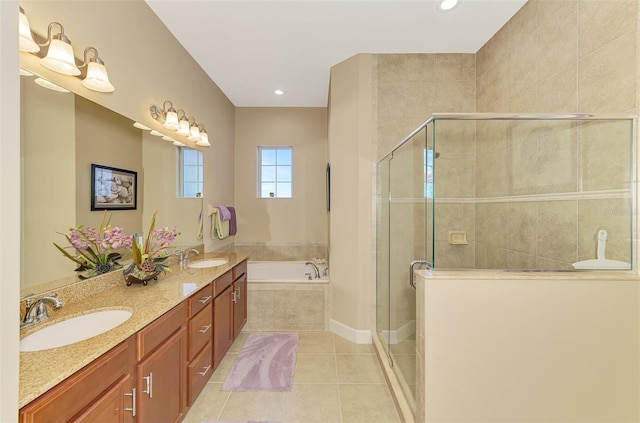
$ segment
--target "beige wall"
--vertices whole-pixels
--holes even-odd
[[[640,311],[638,282],[633,280],[565,280],[533,279],[489,280],[479,276],[473,280],[439,280],[419,278],[419,283],[424,284],[420,300],[425,306],[418,314],[425,317],[417,339],[418,354],[425,359],[424,384],[417,389],[425,393],[417,398],[424,401],[420,409],[426,413],[418,415],[417,422],[603,422],[636,422],[640,420],[638,373],[640,369]]]
[[[332,289],[332,320],[356,330],[368,331],[372,330],[371,311],[374,306],[371,296],[375,275],[371,266],[374,246],[371,230],[373,215],[371,192],[373,177],[371,131],[372,107],[372,54],[359,54],[331,68],[329,123],[329,145],[332,183],[331,188],[330,260]]]
[[[476,206],[476,268],[572,269],[572,262],[595,258],[597,229],[606,229],[609,234],[606,257],[630,263],[630,199],[620,195],[605,195],[603,191],[624,189],[631,186],[631,171],[628,165],[632,147],[628,123],[596,123],[587,125],[526,122],[511,123],[480,122],[477,128],[476,196],[485,200]],[[635,113],[637,109],[637,1],[547,1],[531,0],[477,52],[477,110],[482,112],[597,113]],[[488,198],[519,195],[518,204],[491,203]],[[577,193],[582,198],[568,199],[567,194]],[[584,199],[587,192],[591,198]]]
[[[236,112],[235,129],[236,133],[235,146],[235,203],[238,219],[238,233],[235,239],[235,243],[258,243],[291,245],[320,244],[326,246],[328,233],[325,194],[325,170],[327,162],[327,112],[325,108],[237,108]],[[293,199],[267,199],[257,198],[257,146],[293,146]]]
[[[0,63],[0,132],[0,216],[0,299],[0,338],[3,344],[0,353],[0,421],[7,422],[17,421],[19,351],[18,350],[19,328],[19,295],[20,263],[20,184],[18,180],[20,173],[20,100],[18,68],[18,26],[15,17],[18,2],[10,0],[0,2],[0,49],[2,56]]]

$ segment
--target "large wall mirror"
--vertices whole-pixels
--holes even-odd
[[[57,251],[53,244],[68,245],[64,236],[72,226],[79,225],[98,227],[103,216],[103,211],[91,211],[91,163],[137,172],[138,178],[136,210],[107,210],[111,225],[122,227],[125,233],[130,234],[147,230],[152,214],[158,210],[157,226],[176,226],[181,234],[174,243],[177,247],[201,244],[199,239],[202,198],[177,198],[178,150],[173,144],[135,128],[131,120],[70,92],[59,92],[44,88],[34,83],[35,76],[21,76],[21,296],[34,294],[79,281],[73,263]]]

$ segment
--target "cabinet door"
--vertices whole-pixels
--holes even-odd
[[[247,278],[245,273],[241,278],[234,282],[233,287],[235,295],[233,299],[234,303],[233,305],[234,311],[234,339],[236,338],[244,326],[247,320]]]
[[[156,350],[148,355],[146,359],[140,362],[137,367],[137,415],[139,423],[147,423],[176,422],[181,420],[185,407],[186,399],[186,330],[184,327],[168,339]]]
[[[230,286],[214,299],[213,318],[214,329],[213,358],[213,362],[214,370],[218,365],[231,345],[233,341],[233,287]]]
[[[212,358],[212,344],[210,341],[205,348],[200,353],[188,366],[188,407],[192,406],[200,393],[203,389],[213,373]]]
[[[134,402],[133,380],[132,376],[128,374],[119,382],[101,396],[89,407],[79,415],[69,421],[73,423],[134,423],[134,413],[136,412]]]

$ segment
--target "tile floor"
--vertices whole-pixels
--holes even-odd
[[[269,420],[285,423],[400,423],[399,419],[381,369],[372,346],[355,344],[329,332],[300,332],[292,391],[278,391],[228,392],[220,390],[249,333],[243,332],[239,336],[184,419],[185,423],[199,423],[205,421],[217,421]]]

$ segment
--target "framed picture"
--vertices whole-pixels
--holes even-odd
[[[91,164],[91,210],[129,210],[137,208],[137,172],[94,164]]]

